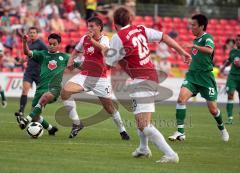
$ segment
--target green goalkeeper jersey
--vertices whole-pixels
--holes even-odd
[[[61,84],[64,71],[69,59],[69,56],[66,54],[60,52],[54,53],[49,53],[48,51],[44,50],[42,51],[33,51],[33,54],[32,58],[41,65],[40,80],[39,84],[37,86],[37,90],[49,90],[52,88],[61,88]]]
[[[193,48],[191,53],[192,59],[192,61],[189,68],[189,71],[201,72],[208,71],[212,71],[213,67],[212,61],[213,57],[212,55],[202,52],[194,48]],[[206,33],[205,32],[202,36],[195,39],[194,39],[193,43],[198,46],[207,47],[211,47],[214,51],[214,45],[213,38],[210,34]]]
[[[240,67],[238,67],[234,64],[234,60],[240,60],[240,49],[232,49],[230,53],[230,55],[228,61],[232,64],[231,69],[229,74],[234,75],[238,75],[237,78],[240,78]]]

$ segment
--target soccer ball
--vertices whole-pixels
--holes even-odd
[[[27,129],[26,129],[29,136],[36,139],[37,138],[41,137],[43,135],[43,131],[44,131],[43,127],[40,123],[36,122],[32,122],[28,125]]]

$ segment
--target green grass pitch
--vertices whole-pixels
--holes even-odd
[[[164,154],[160,152],[151,144],[150,145],[153,155],[150,159],[143,158],[137,159],[131,157],[131,153],[138,145],[138,139],[134,123],[134,116],[122,108],[119,109],[131,137],[131,141],[122,141],[118,132],[111,119],[105,121],[96,125],[86,128],[74,139],[67,139],[71,128],[58,125],[59,131],[55,137],[48,136],[47,130],[42,137],[37,139],[30,139],[25,130],[20,130],[15,121],[14,113],[18,107],[18,100],[9,100],[7,109],[0,108],[0,173],[73,173],[77,172],[88,173],[98,172],[111,173],[158,173],[172,173],[176,172],[181,173],[232,173],[240,171],[240,121],[236,104],[234,109],[235,117],[233,125],[228,125],[227,128],[230,134],[230,142],[224,143],[221,139],[214,120],[208,112],[207,107],[195,104],[188,106],[187,115],[186,140],[182,142],[172,142],[168,141],[173,148],[179,154],[180,160],[180,164],[160,164],[154,163]],[[166,138],[174,132],[175,128],[173,124],[175,120],[175,104],[158,104],[156,113],[154,113],[154,122],[158,128]],[[78,112],[82,117],[86,117],[98,111],[99,107],[86,103],[82,103],[78,102]],[[53,125],[57,125],[54,116],[54,112],[63,105],[60,103],[55,103],[47,106],[44,110],[43,114]],[[226,120],[225,106],[220,106]],[[26,112],[29,112],[30,100],[29,100]]]

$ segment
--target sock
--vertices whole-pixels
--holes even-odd
[[[139,148],[143,150],[146,150],[148,147],[148,137],[146,137],[144,133],[138,129],[137,128],[137,132],[140,139],[140,143]]]
[[[219,109],[217,115],[214,116],[215,119],[217,123],[217,125],[219,129],[219,130],[223,130],[224,128],[224,126],[221,114],[221,113]]]
[[[144,128],[143,132],[148,139],[155,144],[158,149],[162,151],[165,155],[170,156],[175,155],[175,153],[171,147],[170,147],[161,133],[151,124],[148,125],[148,126]]]
[[[42,111],[42,108],[40,104],[37,104],[32,110],[30,114],[28,115],[33,119],[35,117],[40,115]]]
[[[6,101],[6,96],[5,98],[4,90],[1,90],[0,93],[2,100],[2,101]]]
[[[41,123],[41,125],[42,125],[44,129],[51,130],[52,126],[52,125],[47,122],[41,115],[40,118],[39,123]]]
[[[119,129],[119,131],[120,133],[127,130],[125,128],[124,126],[119,112],[117,111],[112,115],[113,119],[113,120],[116,125]]]
[[[72,100],[66,100],[63,102],[65,107],[69,112],[67,113],[69,113],[69,117],[73,122],[74,124],[79,125],[80,123],[79,115],[78,114],[76,110],[76,102]]]
[[[177,124],[178,132],[183,133],[184,133],[184,122],[186,115],[186,105],[182,105],[177,103],[176,108],[176,116]]]
[[[20,107],[19,112],[24,112],[25,107],[27,102],[27,95],[21,95],[20,102]]]
[[[226,107],[228,118],[231,119],[233,118],[233,105],[234,101],[232,100],[228,100]]]

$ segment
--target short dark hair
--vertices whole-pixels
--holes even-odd
[[[36,30],[36,31],[38,34],[39,30],[37,27],[33,26],[29,28],[29,32],[31,30]]]
[[[202,14],[197,14],[193,16],[192,15],[192,20],[197,20],[198,25],[200,26],[204,26],[203,31],[206,31],[208,23],[208,20],[206,16]]]
[[[121,7],[119,8],[115,11],[113,15],[114,21],[114,23],[118,25],[123,27],[129,24],[130,22],[131,15],[130,11],[127,8]]]
[[[100,31],[102,32],[103,28],[103,22],[100,18],[96,17],[92,17],[88,19],[87,22],[87,23],[92,22],[94,22],[96,25],[101,27]]]
[[[48,40],[53,39],[55,39],[59,42],[57,43],[61,43],[61,36],[59,34],[53,33],[48,36]]]

